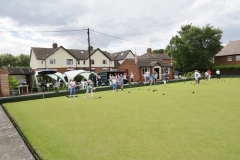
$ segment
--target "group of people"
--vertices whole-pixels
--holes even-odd
[[[94,86],[94,84],[90,78],[86,83],[87,83],[86,90],[86,99],[88,97],[88,93],[91,93],[91,99],[93,97],[93,93],[96,89]],[[72,79],[70,79],[69,84],[70,96],[71,96],[75,95],[76,89],[76,82]]]
[[[117,74],[109,74],[109,85],[112,87],[113,91],[117,91],[117,87],[120,86],[120,89],[123,90],[124,83],[124,79],[126,79],[126,75],[115,73]],[[97,84],[96,82],[100,80],[102,78],[98,75],[94,75],[92,78],[92,81],[90,78],[87,82],[86,93],[86,97],[88,97],[88,94],[90,91],[91,95],[91,99],[93,96],[93,92],[95,91]],[[145,72],[143,76],[144,76],[145,83],[150,83],[150,87],[152,84],[156,84],[156,83],[158,79],[158,74],[157,72],[153,72],[150,77],[150,73],[149,72]],[[70,95],[74,95],[76,90],[76,82],[72,79],[70,79],[69,84]],[[194,74],[195,82],[196,85],[199,85],[200,83],[201,74],[200,73],[198,70],[195,70]],[[211,72],[212,71],[208,70],[204,73],[204,80],[210,80],[211,78]],[[164,82],[164,87],[166,87],[166,84],[168,80],[167,73],[164,73],[162,76],[163,84]],[[130,81],[133,82],[134,82],[134,76],[132,72],[130,75]],[[220,79],[220,71],[219,68],[216,72],[217,78]]]
[[[151,87],[152,84],[156,84],[158,79],[158,73],[157,72],[153,72],[150,76],[150,72],[146,71],[148,72],[146,72],[143,74],[144,80],[144,84],[149,83]]]
[[[201,76],[200,72],[197,70],[195,70],[194,75],[195,80],[195,84],[200,84],[200,80]],[[208,70],[204,73],[204,80],[208,80],[207,81],[211,79],[211,72],[212,71]],[[220,71],[218,68],[216,71],[216,75],[217,79],[220,79]]]
[[[148,71],[143,74],[144,80],[144,84],[149,83],[150,85],[150,86],[157,83],[158,79],[158,73],[156,71],[154,72],[150,75],[150,74]],[[167,74],[168,73],[164,73],[161,78],[162,78],[162,79],[164,83],[164,87],[165,87],[168,79]]]
[[[112,86],[113,90],[113,91],[117,91],[117,86],[120,86],[120,89],[123,90],[124,82],[125,75],[124,77],[124,75],[115,73],[116,74],[109,74],[109,85]]]

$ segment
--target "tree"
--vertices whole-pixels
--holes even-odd
[[[173,66],[175,70],[181,70],[185,72],[192,71],[196,69],[201,70],[205,70],[211,68],[212,64],[211,60],[215,54],[217,54],[221,49],[222,48],[220,40],[222,36],[222,32],[219,28],[215,28],[209,24],[201,28],[196,26],[192,26],[191,24],[187,24],[189,25],[181,26],[181,30],[177,32],[178,34],[172,38],[166,48],[167,52],[170,57],[173,57],[174,61]]]
[[[29,67],[30,65],[30,59],[29,55],[21,54],[17,56],[13,56],[12,54],[7,53],[5,54],[1,54],[0,57],[0,67],[5,66],[10,66],[8,65],[12,66],[25,67]]]
[[[1,66],[10,66],[8,65],[12,66],[16,66],[17,62],[16,56],[15,58],[13,55],[12,55],[8,53],[0,55],[1,62]]]
[[[164,53],[164,49],[159,49],[157,50],[153,50],[153,53]]]
[[[17,58],[17,66],[25,67],[29,67],[30,65],[30,59],[29,55],[23,54],[21,54],[15,58]]]

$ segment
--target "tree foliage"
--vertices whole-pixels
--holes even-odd
[[[164,53],[164,49],[159,49],[157,50],[153,50],[153,53]]]
[[[189,25],[182,26],[180,31],[176,32],[179,34],[172,38],[166,48],[168,55],[173,57],[174,61],[173,65],[176,71],[177,70],[181,70],[185,72],[192,71],[196,69],[201,70],[209,69],[213,65],[211,59],[212,61],[213,56],[218,53],[221,49],[222,48],[220,40],[222,36],[222,31],[219,29],[209,25],[209,24],[201,28],[196,26],[192,26],[191,24],[187,24]]]
[[[30,65],[30,59],[29,55],[23,54],[21,54],[16,57],[17,59],[17,66],[25,67],[29,67]]]
[[[7,53],[5,54],[1,54],[0,57],[0,67],[5,66],[12,66],[25,67],[29,67],[30,65],[30,60],[29,55],[21,54],[17,56],[13,56],[12,54]]]

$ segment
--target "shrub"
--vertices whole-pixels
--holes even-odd
[[[18,88],[19,83],[15,76],[10,76],[8,81],[9,83],[9,88],[13,90]]]

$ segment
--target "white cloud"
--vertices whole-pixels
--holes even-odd
[[[91,31],[91,44],[94,48],[98,48],[110,52],[116,52],[130,49],[135,53],[135,48],[139,55],[146,53],[147,48],[158,49],[166,47],[172,36],[176,35],[181,26],[188,24],[203,26],[210,24],[223,30],[222,42],[225,44],[232,40],[239,40],[240,34],[239,30],[240,26],[240,11],[239,9],[240,1],[236,0],[226,1],[228,0],[181,0],[183,1],[173,0],[166,1],[160,0],[150,0],[146,1],[132,0],[103,0],[99,1],[95,0],[90,0],[86,1],[80,0],[51,0],[53,1],[43,0],[39,1],[25,0],[20,1],[16,0],[2,0],[0,3],[0,31],[20,31],[18,32],[0,32],[1,41],[0,46],[0,53],[10,53],[16,55],[23,53],[29,54],[31,47],[51,47],[54,41],[66,48],[87,49],[87,34],[85,29],[89,28],[97,32]],[[80,30],[77,32],[24,32],[27,31],[52,31],[56,30]],[[101,34],[102,33],[120,38],[121,40]]]

